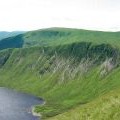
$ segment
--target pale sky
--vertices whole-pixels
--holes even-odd
[[[120,31],[120,0],[0,0],[0,31],[5,31],[26,30],[32,30],[44,28],[55,27],[62,27],[75,28],[86,29],[99,30],[116,31]]]

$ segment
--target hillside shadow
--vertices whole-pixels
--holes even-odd
[[[24,35],[17,35],[19,36],[11,37],[7,38],[0,41],[0,50],[10,48],[22,48],[24,43],[23,36]]]

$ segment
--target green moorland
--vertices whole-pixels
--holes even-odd
[[[15,48],[5,49],[0,51],[0,86],[2,86],[14,89],[28,93],[30,93],[43,98],[47,102],[41,106],[36,106],[35,112],[42,113],[42,119],[53,120],[111,120],[119,120],[120,116],[120,93],[119,95],[120,87],[120,54],[119,39],[120,33],[118,32],[114,33],[110,32],[102,32],[81,30],[73,29],[54,28],[30,32],[23,34],[24,37],[28,35],[32,37],[26,37],[26,39],[23,39],[23,44],[22,48]],[[18,36],[9,39],[14,40],[18,37]],[[35,40],[35,44],[31,41]],[[6,39],[2,40],[5,41]]]

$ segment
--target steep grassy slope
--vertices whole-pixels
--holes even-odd
[[[79,42],[92,42],[100,44],[112,44],[114,46],[118,46],[120,47],[119,43],[120,41],[120,32],[104,32],[96,31],[82,30],[76,29],[58,28],[48,28],[50,29],[45,29],[39,30],[28,32],[24,34],[20,35],[10,38],[4,39],[1,41],[0,42],[0,49],[11,48],[15,47],[17,48],[21,47],[38,46],[53,46],[58,45],[69,44]]]
[[[120,118],[120,89],[116,90],[114,90],[104,95],[99,97],[93,101],[89,103],[85,104],[87,105],[82,105],[75,108],[74,109],[64,113],[64,114],[59,115],[55,117],[53,117],[50,119],[47,120],[119,120]]]
[[[119,47],[117,48],[110,44],[90,42],[75,42],[77,43],[72,43],[61,45],[48,46],[17,49],[8,49],[0,52],[0,60],[1,58],[0,67],[0,86],[4,86],[31,93],[38,96],[42,97],[46,100],[46,104],[43,106],[37,106],[35,111],[42,113],[44,119],[64,112],[76,108],[77,110],[76,106],[85,106],[98,97],[114,89],[119,88],[120,84],[120,79],[119,81],[120,76],[119,59],[120,52]],[[53,119],[63,120],[59,116]],[[79,117],[75,119],[79,120]],[[65,119],[70,119],[69,117]],[[64,113],[63,116],[64,117]]]

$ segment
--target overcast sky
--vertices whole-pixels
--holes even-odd
[[[23,30],[32,30],[44,28],[53,27],[60,27],[77,28],[86,29],[101,30],[105,30],[110,31],[119,30],[120,32],[120,0],[0,0],[0,31],[4,31]]]

